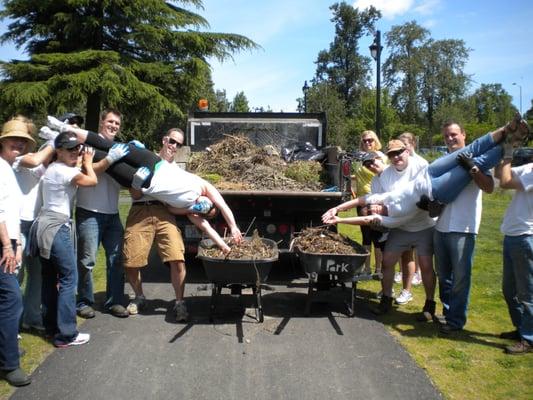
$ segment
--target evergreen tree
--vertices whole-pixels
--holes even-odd
[[[241,91],[236,94],[232,102],[230,109],[230,111],[235,112],[250,112],[248,101],[243,91]]]
[[[203,7],[200,0],[165,1],[161,0],[52,0],[4,0],[0,17],[12,19],[7,31],[0,39],[4,43],[10,41],[30,55],[29,61],[14,61],[2,64],[4,79],[0,87],[0,101],[7,113],[57,113],[77,107],[86,108],[86,127],[96,129],[100,108],[107,106],[116,107],[124,113],[125,126],[141,134],[157,127],[166,120],[179,121],[195,105],[197,100],[212,91],[208,58],[226,59],[239,50],[256,48],[255,43],[245,37],[234,34],[200,32],[209,25],[203,17],[180,6]]]

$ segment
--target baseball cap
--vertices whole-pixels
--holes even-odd
[[[82,144],[74,133],[70,132],[63,132],[58,135],[54,141],[55,148],[57,149],[61,148],[66,149],[72,149],[81,144]]]
[[[83,123],[84,122],[84,118],[80,115],[72,112],[67,112],[58,117],[59,120],[63,122],[67,122],[67,123],[72,125],[75,124],[80,127]]]
[[[382,157],[376,152],[374,152],[372,151],[367,153],[363,156],[361,161],[363,165],[368,165],[372,163],[375,159],[380,158]]]
[[[406,148],[405,144],[402,141],[395,139],[388,141],[387,149],[386,152],[387,154],[394,151],[398,151],[405,150]]]

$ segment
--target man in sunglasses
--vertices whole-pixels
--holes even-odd
[[[145,307],[145,297],[143,291],[140,270],[148,264],[149,253],[155,239],[161,261],[170,268],[171,283],[175,293],[174,316],[177,322],[186,321],[188,317],[188,312],[183,298],[184,294],[186,271],[184,253],[184,245],[180,230],[176,224],[175,218],[163,203],[147,195],[143,195],[134,189],[130,189],[133,200],[126,222],[123,253],[127,278],[135,294],[135,298],[131,300],[127,308],[130,314],[135,315]],[[173,163],[177,150],[183,146],[184,140],[184,133],[178,128],[170,128],[162,138],[162,146],[158,154],[164,162]]]

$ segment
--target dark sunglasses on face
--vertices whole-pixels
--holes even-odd
[[[374,139],[370,138],[368,139],[363,139],[362,142],[365,143],[373,143],[374,141]]]
[[[172,145],[174,145],[178,148],[181,148],[183,145],[183,143],[181,143],[175,140],[176,139],[168,138],[168,143]]]
[[[74,151],[78,152],[82,149],[82,145],[80,144],[70,149],[66,149],[70,152],[74,152]]]
[[[389,158],[393,158],[401,155],[405,150],[404,148],[404,150],[400,150],[388,152],[387,155]]]

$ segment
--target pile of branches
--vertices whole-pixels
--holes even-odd
[[[228,254],[224,254],[218,247],[206,248],[201,248],[202,255],[212,258],[218,259],[239,260],[261,260],[270,259],[276,256],[278,250],[264,243],[256,230],[255,229],[250,240],[244,240],[238,244],[228,241],[231,250]]]
[[[299,232],[293,242],[292,246],[303,252],[323,254],[340,254],[345,255],[364,254],[363,249],[355,242],[341,235],[330,230],[326,227],[310,227]]]
[[[192,154],[188,167],[189,171],[199,175],[212,182],[218,189],[249,190],[281,190],[320,191],[324,187],[320,182],[321,164],[315,161],[298,161],[299,165],[295,163],[291,164],[290,172],[287,174],[289,167],[272,146],[259,147],[254,145],[247,137],[229,135],[204,151]],[[295,171],[295,166],[304,172],[300,175],[304,177],[303,182],[292,178],[299,175]],[[214,175],[220,178],[214,182],[209,177]]]

